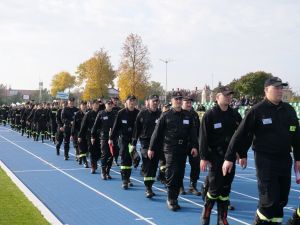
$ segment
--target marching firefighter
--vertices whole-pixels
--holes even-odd
[[[239,162],[243,169],[247,167],[247,153],[251,144],[254,154],[259,195],[259,201],[254,222],[255,225],[269,224],[282,224],[284,212],[283,210],[287,203],[291,184],[291,170],[293,162],[291,155],[293,149],[295,171],[300,172],[300,133],[299,122],[294,108],[287,103],[282,101],[283,93],[283,87],[289,84],[283,83],[281,79],[277,77],[271,77],[266,80],[264,85],[265,99],[252,107],[246,115],[230,142],[225,157],[226,160],[223,165],[223,175],[231,174],[234,166],[236,152],[240,156]]]
[[[95,122],[91,131],[91,141],[93,145],[95,144],[96,140],[96,139],[100,139],[101,157],[101,168],[102,170],[101,177],[103,180],[112,179],[110,175],[110,170],[112,165],[113,157],[114,152],[111,151],[112,146],[109,146],[108,142],[109,138],[109,133],[113,126],[116,116],[117,112],[113,110],[112,111],[113,105],[112,100],[108,100],[105,104],[105,110],[99,112],[96,118]]]
[[[63,124],[64,140],[64,159],[67,160],[69,159],[70,139],[71,137],[71,131],[72,125],[74,118],[75,114],[78,110],[78,108],[74,106],[74,104],[75,98],[71,97],[70,97],[68,101],[68,106],[63,109],[61,115],[61,119]]]
[[[56,155],[60,155],[60,148],[63,141],[64,135],[64,125],[62,119],[62,113],[63,109],[67,107],[67,102],[65,101],[61,101],[60,103],[60,107],[57,111],[56,118],[57,130],[55,140],[56,138],[55,144],[56,142]]]
[[[118,112],[117,116],[114,123],[109,139],[109,144],[114,146],[113,140],[116,140],[120,135],[120,146],[121,166],[121,170],[122,186],[124,190],[128,189],[128,186],[133,184],[130,181],[132,165],[132,160],[131,156],[129,152],[129,144],[131,144],[134,125],[136,117],[139,112],[140,111],[135,108],[136,104],[136,97],[133,95],[129,95],[126,100],[126,107]]]
[[[97,167],[97,161],[99,160],[101,152],[100,153],[99,141],[98,137],[92,145],[91,141],[91,130],[94,124],[96,118],[99,111],[99,101],[95,99],[92,103],[92,110],[88,111],[84,116],[81,123],[81,127],[79,132],[78,135],[78,141],[80,145],[80,150],[81,148],[84,152],[86,148],[90,154],[91,170],[91,174],[95,174]],[[81,153],[84,154],[86,153]]]
[[[158,154],[162,142],[163,144],[163,150],[166,160],[166,183],[168,195],[167,200],[167,207],[174,212],[181,208],[178,201],[179,190],[184,177],[185,165],[189,143],[191,143],[192,148],[191,153],[195,158],[198,154],[198,147],[197,132],[194,123],[194,119],[190,112],[182,109],[182,93],[177,91],[172,93],[172,108],[168,111],[162,114],[156,126],[151,138],[148,154],[149,159],[151,159]]]
[[[82,120],[86,112],[87,106],[87,102],[85,101],[81,101],[79,110],[80,111],[76,112],[72,126],[71,134],[73,141],[74,146],[76,153],[76,158],[78,161],[79,165],[82,165],[82,161],[87,169],[88,167],[88,165],[86,157],[87,149],[86,145],[82,146],[81,147],[83,148],[80,148],[80,144],[78,142],[78,134],[80,130],[81,126]],[[83,140],[80,142],[83,143]]]
[[[33,123],[34,123],[36,128],[36,132],[35,141],[38,141],[39,137],[40,136],[41,136],[42,144],[44,141],[45,135],[47,123],[46,119],[47,115],[45,108],[43,108],[43,104],[41,103],[39,104],[38,105],[37,109],[35,112],[33,118]]]
[[[162,153],[161,149],[158,150],[156,155],[151,159],[148,157],[147,153],[149,148],[151,136],[153,132],[157,122],[162,112],[158,109],[159,99],[159,95],[152,95],[147,99],[149,107],[139,112],[136,119],[135,126],[133,134],[133,139],[132,144],[133,148],[136,148],[137,141],[140,140],[141,146],[141,152],[143,165],[142,167],[142,171],[144,178],[144,182],[146,189],[145,193],[147,198],[152,198],[155,194],[152,189],[152,186],[155,180],[156,173],[158,165],[159,157]]]

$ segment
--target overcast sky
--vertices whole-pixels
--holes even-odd
[[[152,65],[151,72],[151,80],[159,81],[165,86],[165,64],[158,59],[171,58],[168,68],[168,89],[175,88],[202,88],[205,84],[216,86],[219,80],[224,84],[249,72],[264,70],[280,77],[285,81],[289,82],[294,91],[300,93],[300,0],[199,0],[168,0],[164,1],[148,0],[38,0],[0,0],[0,83],[11,85],[12,88],[29,89],[37,88],[39,80],[43,81],[45,87],[49,87],[52,76],[60,71],[64,70],[74,74],[78,65],[92,56],[94,52],[102,47],[109,52],[115,70],[120,62],[121,48],[127,35],[134,33],[141,36],[144,44],[148,46]]]

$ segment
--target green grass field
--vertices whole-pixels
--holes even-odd
[[[38,209],[34,207],[34,206],[25,196],[11,180],[1,168],[0,171],[0,225],[40,225],[49,224],[41,214]]]

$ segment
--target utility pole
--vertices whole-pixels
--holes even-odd
[[[168,63],[169,63],[173,60],[167,59],[160,59],[160,62],[161,60],[164,64],[165,62],[165,103],[167,103],[167,90],[168,74]]]

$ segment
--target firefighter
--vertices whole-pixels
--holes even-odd
[[[178,202],[179,191],[184,175],[185,165],[188,147],[188,143],[191,143],[192,148],[191,153],[195,158],[198,154],[198,144],[196,128],[194,124],[194,120],[190,112],[182,110],[182,96],[181,92],[173,92],[172,97],[172,108],[160,117],[151,138],[148,154],[149,159],[151,159],[158,154],[162,142],[163,144],[163,150],[166,160],[166,182],[168,195],[167,200],[167,206],[170,210],[175,211],[181,208]]]
[[[197,196],[201,196],[201,192],[198,191],[197,186],[197,182],[199,178],[200,172],[200,166],[199,168],[200,161],[200,157],[198,153],[197,157],[192,157],[190,150],[193,146],[189,146],[188,156],[190,167],[191,165],[190,178],[189,193],[191,193]],[[199,116],[194,110],[192,106],[193,98],[189,96],[187,96],[183,98],[183,103],[182,107],[184,111],[185,110],[189,111],[192,115],[194,119],[194,123],[197,131],[197,138],[199,137],[200,121]],[[183,183],[181,188],[180,191],[181,194],[185,194],[185,191]]]
[[[225,157],[226,160],[223,165],[223,175],[231,174],[234,167],[235,156],[237,152],[240,158],[239,162],[243,169],[247,167],[247,153],[251,144],[254,154],[259,196],[259,200],[258,207],[254,221],[254,225],[267,224],[282,224],[284,212],[283,209],[287,204],[291,183],[291,170],[293,161],[290,153],[293,147],[294,164],[296,170],[300,172],[300,135],[299,122],[294,108],[287,103],[282,101],[283,91],[283,87],[289,84],[283,83],[281,79],[277,77],[271,77],[264,82],[265,99],[252,107],[246,115],[230,142]]]
[[[111,100],[108,100],[105,104],[105,110],[99,111],[92,129],[91,132],[91,143],[94,145],[97,139],[100,139],[101,157],[101,168],[102,170],[101,177],[103,180],[112,179],[110,175],[110,170],[112,165],[113,157],[114,152],[111,152],[110,147],[108,143],[109,137],[109,133],[113,126],[113,124],[115,120],[117,112],[113,110],[113,104]]]
[[[38,141],[39,137],[40,136],[41,136],[42,144],[44,141],[47,123],[46,119],[47,117],[47,113],[45,108],[43,108],[43,104],[41,103],[39,104],[38,105],[37,109],[35,112],[33,118],[33,123],[34,123],[36,128],[36,132],[35,141]]]
[[[74,104],[75,98],[71,97],[70,97],[68,101],[68,106],[63,109],[61,113],[61,118],[63,125],[62,130],[64,133],[63,132],[64,142],[64,159],[67,160],[69,159],[69,155],[70,141],[72,124],[74,119],[75,114],[78,110],[78,108],[74,106]]]
[[[242,119],[239,113],[233,110],[229,105],[231,103],[233,92],[227,86],[222,86],[217,89],[216,98],[216,105],[205,113],[202,120],[200,135],[200,156],[201,160],[200,165],[202,171],[206,171],[209,164],[211,167],[208,174],[208,178],[209,182],[208,191],[205,197],[205,204],[202,212],[201,223],[204,225],[208,225],[210,221],[210,217],[213,206],[217,201],[218,215],[218,225],[224,225],[228,224],[227,220],[227,216],[231,186],[234,176],[234,170],[228,176],[223,176],[222,171],[222,167],[226,151],[232,136],[237,128]]]
[[[97,167],[97,162],[100,158],[100,154],[99,139],[96,139],[96,140],[93,145],[91,142],[91,130],[94,124],[97,115],[99,111],[99,101],[97,100],[93,100],[92,105],[92,110],[88,111],[84,116],[81,123],[81,127],[79,132],[78,135],[78,141],[80,144],[80,148],[83,149],[87,149],[90,154],[91,170],[91,174],[95,174]]]
[[[127,190],[132,184],[130,181],[132,161],[129,151],[129,144],[131,143],[135,120],[137,115],[139,111],[135,108],[136,104],[136,97],[133,95],[128,95],[126,101],[126,107],[120,110],[117,115],[109,138],[109,144],[115,146],[113,141],[120,137],[120,145],[121,167],[121,171],[122,185],[123,189]]]
[[[156,124],[162,112],[158,109],[159,99],[159,95],[151,95],[147,100],[149,107],[139,112],[137,116],[134,129],[133,136],[132,144],[133,148],[136,148],[137,141],[140,140],[141,146],[141,152],[143,165],[142,168],[142,173],[144,177],[144,182],[146,189],[145,193],[147,198],[152,198],[155,194],[152,189],[152,186],[155,180],[156,171],[158,166],[159,156],[162,153],[161,148],[158,152],[152,159],[148,158],[147,152],[148,152],[151,136],[154,130]]]
[[[65,101],[61,101],[60,103],[60,107],[57,111],[56,118],[57,130],[55,139],[57,140],[55,141],[56,147],[56,155],[60,155],[60,148],[63,141],[64,133],[64,125],[62,121],[62,112],[64,108],[66,108],[68,103]]]
[[[78,142],[78,134],[80,130],[81,126],[82,120],[86,112],[87,106],[87,102],[85,101],[81,101],[79,110],[80,111],[76,112],[72,126],[71,135],[73,140],[74,146],[76,153],[76,160],[78,161],[79,165],[82,165],[82,161],[87,169],[88,168],[88,164],[86,158],[87,146],[83,146],[81,151],[80,145]]]

